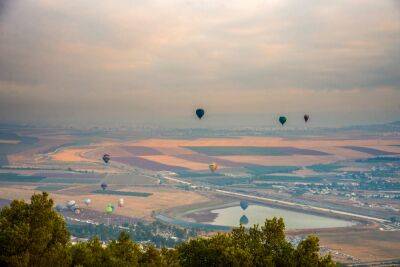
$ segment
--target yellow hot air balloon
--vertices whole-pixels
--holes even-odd
[[[118,207],[123,207],[124,205],[124,199],[122,198],[121,197],[118,201]]]
[[[209,165],[209,170],[210,168],[211,172],[213,172],[213,173],[217,170],[218,166],[216,163],[212,163]]]

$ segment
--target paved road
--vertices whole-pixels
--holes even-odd
[[[243,197],[260,201],[264,201],[269,202],[281,204],[294,207],[303,208],[310,210],[321,211],[335,214],[348,216],[356,218],[369,220],[379,222],[379,223],[390,222],[384,219],[375,217],[362,215],[353,213],[336,210],[332,209],[324,208],[313,206],[292,202],[263,197],[240,193],[224,190],[216,189],[212,190],[221,194],[234,196],[239,197]],[[195,184],[179,179],[166,176],[162,178],[175,182],[185,184],[190,186]]]

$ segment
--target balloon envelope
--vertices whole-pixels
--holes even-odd
[[[240,224],[241,224],[245,225],[249,223],[249,220],[246,215],[243,215],[240,219]]]
[[[306,114],[304,116],[304,120],[306,123],[309,119],[309,116],[310,115]]]
[[[215,172],[217,170],[218,166],[216,163],[211,163],[209,166],[209,170],[210,168],[211,172]]]
[[[110,202],[108,205],[107,203],[106,210],[105,208],[106,213],[110,214],[114,211],[114,207]]]
[[[104,159],[102,160],[106,163],[108,163],[110,159],[110,155],[108,154],[104,154],[102,159]]]
[[[284,116],[280,116],[279,119],[279,121],[283,126],[287,120],[288,119]]]
[[[78,208],[74,208],[76,209],[73,209],[73,212],[76,214],[80,214],[81,212],[82,211]]]
[[[84,202],[87,206],[91,203],[91,199],[87,198],[85,200],[84,198]]]
[[[201,119],[204,115],[205,111],[201,108],[200,108],[196,110],[196,114],[199,119]]]
[[[101,187],[104,191],[106,189],[108,185],[104,182],[101,184]]]
[[[124,199],[122,198],[121,197],[118,201],[118,205],[119,207],[123,207],[124,203]]]
[[[67,202],[67,207],[71,207],[75,205],[77,203],[73,200],[71,200]]]
[[[60,204],[57,204],[55,208],[56,208],[57,211],[62,211],[67,209],[68,208]]]
[[[241,200],[240,203],[240,207],[243,209],[241,210],[246,210],[248,206],[248,202],[245,200]]]

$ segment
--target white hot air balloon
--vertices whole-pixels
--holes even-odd
[[[91,203],[91,199],[90,198],[86,198],[85,200],[84,198],[84,204],[85,202],[86,206],[89,206]]]
[[[73,200],[71,200],[67,202],[67,207],[70,208],[74,206],[75,206],[76,202]]]

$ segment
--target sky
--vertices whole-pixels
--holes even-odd
[[[314,126],[336,126],[388,122],[400,119],[400,0],[277,1],[243,0],[222,1],[214,0],[80,0],[0,0],[0,122],[37,123],[44,124],[110,126],[144,124],[177,127],[192,127],[198,124],[193,115],[196,107],[203,107],[206,111],[204,126],[257,126],[274,125],[278,115],[288,115],[288,123],[300,123],[303,113],[308,113]]]

